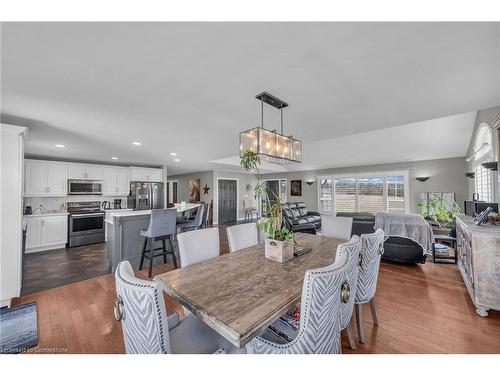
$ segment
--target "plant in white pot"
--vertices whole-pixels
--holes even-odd
[[[264,200],[266,207],[268,207],[267,213],[267,217],[262,219],[257,222],[257,226],[265,235],[265,257],[280,262],[293,258],[294,234],[284,224],[282,216],[282,204],[277,196],[272,204],[266,187],[260,183],[260,172],[258,167],[260,164],[260,158],[254,151],[247,150],[241,158],[240,163],[246,171],[256,171],[259,180],[254,189],[255,200],[260,198]]]

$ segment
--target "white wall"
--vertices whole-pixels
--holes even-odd
[[[287,202],[291,202],[304,201],[310,211],[317,211],[318,207],[318,195],[316,177],[326,175],[357,173],[375,171],[409,170],[409,175],[410,213],[417,213],[417,205],[421,192],[455,192],[457,202],[463,211],[463,201],[469,198],[468,189],[468,179],[464,176],[466,169],[466,165],[465,158],[449,158],[443,159],[409,162],[382,164],[366,166],[350,167],[330,169],[272,174],[268,174],[261,176],[265,179],[270,178],[286,178],[288,182]],[[295,179],[302,179],[302,197],[294,197],[290,196],[290,180]],[[425,182],[417,182],[415,177],[427,176],[431,178]],[[313,185],[309,186],[305,182],[311,178],[315,181]]]
[[[0,264],[0,306],[10,305],[10,299],[20,295],[22,275],[21,267],[22,251],[22,210],[24,151],[24,133],[26,128],[9,125],[0,124],[0,153],[1,157],[0,170]]]

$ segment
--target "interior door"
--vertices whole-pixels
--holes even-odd
[[[218,221],[220,224],[230,222],[235,222],[237,219],[237,184],[235,180],[224,180],[220,179],[222,180],[218,180]]]

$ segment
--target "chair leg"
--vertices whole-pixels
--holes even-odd
[[[168,263],[167,260],[167,252],[166,243],[165,239],[162,239],[163,256],[164,262],[165,264]]]
[[[358,334],[360,343],[364,343],[365,342],[364,329],[363,324],[363,320],[362,305],[360,304],[355,304],[355,311],[357,326]]]
[[[176,269],[178,268],[177,263],[176,253],[174,244],[170,235],[169,237],[169,242],[171,250],[172,259],[173,259],[174,268]]]
[[[351,320],[347,326],[347,328],[346,326],[349,342],[350,347],[352,350],[356,350],[355,338],[354,337],[352,326],[352,318]]]
[[[153,237],[150,242],[150,261],[148,273],[148,277],[151,278],[152,276],[152,271],[154,256],[154,248],[155,238]]]
[[[142,251],[140,263],[139,268],[139,270],[142,270],[143,265],[145,256],[146,248],[147,248],[147,244],[148,240],[147,237],[145,237]]]
[[[369,302],[370,307],[372,316],[374,323],[375,326],[377,326],[379,325],[375,307],[374,298],[372,298]]]

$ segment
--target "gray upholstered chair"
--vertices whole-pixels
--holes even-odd
[[[190,353],[194,354],[222,352],[236,352],[238,349],[192,314],[181,320],[177,314],[167,316],[163,293],[155,282],[136,278],[129,262],[123,261],[118,264],[115,274],[117,298],[115,302],[115,317],[121,322],[126,352],[130,354],[151,354]]]
[[[339,247],[336,254],[336,258],[342,255],[343,252],[348,251],[350,260],[348,265],[347,280],[349,284],[353,297],[357,289],[359,269],[360,254],[362,246],[362,242],[358,236],[353,236],[350,241]],[[348,303],[342,305],[341,326],[341,330],[346,329],[348,336],[351,349],[356,349],[354,336],[352,326],[352,320],[354,305],[354,298],[351,298]]]
[[[252,200],[250,199],[243,199],[243,206],[245,214],[245,221],[252,220],[254,215],[256,216],[256,219],[258,219],[258,212],[257,208],[252,205]]]
[[[340,244],[339,249],[340,253],[334,264],[323,268],[306,271],[302,291],[300,326],[296,337],[288,343],[280,344],[258,337],[252,340],[246,347],[248,353],[267,354],[332,354],[340,352],[340,341],[341,319],[343,307],[355,296],[349,292],[348,273],[348,268],[350,257],[347,247],[359,245],[356,244]]]
[[[145,257],[149,259],[149,264],[148,277],[152,276],[153,261],[155,257],[163,256],[164,260],[164,263],[167,263],[167,256],[169,253],[172,257],[175,269],[177,267],[177,263],[173,238],[176,231],[177,209],[155,209],[151,211],[150,220],[148,230],[140,230],[140,235],[144,237],[144,241],[139,268],[140,271],[143,266]],[[162,248],[155,248],[155,241],[157,241],[162,240]],[[167,250],[166,245],[166,241],[168,238],[170,250]],[[150,245],[148,250],[147,248],[148,241]],[[157,250],[163,250],[160,254]]]
[[[207,209],[206,204],[201,204],[198,208],[198,209],[194,218],[194,220],[189,220],[185,222],[181,222],[181,223],[177,225],[181,232],[189,231],[194,230],[200,229],[204,226],[204,222],[206,209]]]
[[[376,289],[381,257],[383,253],[384,233],[383,229],[377,229],[376,233],[361,235],[362,245],[362,256],[355,299],[355,310],[358,334],[360,343],[365,343],[363,321],[362,304],[369,303],[374,324],[378,327],[378,321],[375,308],[374,297]]]
[[[321,232],[324,236],[337,238],[342,239],[348,241],[351,237],[352,225],[353,219],[350,217],[339,217],[327,215],[321,215],[322,228]]]
[[[246,223],[227,227],[226,230],[229,246],[230,253],[232,252],[253,246],[258,244],[258,232],[257,228],[256,223]]]

